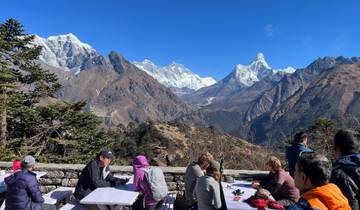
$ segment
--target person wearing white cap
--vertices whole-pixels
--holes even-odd
[[[5,178],[5,182],[7,186],[6,199],[6,205],[5,210],[40,210],[42,209],[41,205],[44,201],[40,190],[37,182],[36,175],[33,171],[36,162],[34,157],[27,155],[23,160],[21,164],[22,168],[23,169],[16,172],[9,177]]]

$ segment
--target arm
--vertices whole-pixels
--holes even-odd
[[[216,180],[212,186],[212,192],[213,204],[216,209],[220,209],[222,205],[221,200],[220,191],[220,187],[218,182],[217,184]]]
[[[283,184],[285,180],[284,179],[280,172],[275,172],[277,173],[273,173],[269,174],[269,176],[266,182],[262,182],[261,185],[261,186],[269,191],[272,195],[276,195],[276,194]]]
[[[37,181],[35,177],[34,176],[34,180],[30,182],[27,183],[27,187],[26,190],[32,201],[36,203],[43,203],[44,201],[44,197],[43,199],[42,194],[37,183]]]

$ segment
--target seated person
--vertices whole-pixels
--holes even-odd
[[[112,152],[108,150],[102,150],[95,158],[88,163],[82,171],[75,189],[74,195],[76,199],[80,200],[89,194],[97,188],[102,187],[109,187],[124,183],[126,182],[126,180],[120,179],[113,177],[110,171],[109,166],[113,158]]]
[[[295,183],[301,193],[301,197],[297,203],[287,208],[288,210],[309,209],[319,209],[323,210],[332,209],[350,210],[351,208],[348,203],[347,199],[342,193],[340,189],[334,184],[329,182],[330,177],[331,173],[331,162],[324,156],[319,154],[311,153],[305,153],[299,157],[296,165],[295,174]]]
[[[360,145],[360,132],[351,130],[341,130],[337,132],[334,138],[334,151],[336,159],[337,159],[333,167],[331,179],[331,182],[335,183],[341,190],[342,192],[347,198],[352,209],[360,209]]]
[[[139,155],[134,158],[132,163],[133,167],[134,179],[134,186],[135,190],[141,193],[141,195],[133,206],[133,209],[140,210],[144,209],[145,210],[153,210],[161,206],[162,202],[163,201],[157,201],[153,196],[152,191],[149,184],[146,179],[144,170],[145,170],[151,167],[146,157],[142,155]]]
[[[207,167],[205,176],[199,177],[197,180],[194,191],[194,194],[198,204],[198,209],[201,210],[213,210],[220,209],[222,205],[220,191],[220,187],[219,183],[220,177],[220,163],[214,160],[210,160],[212,161],[209,161],[209,166]]]
[[[277,157],[272,156],[267,163],[267,165],[270,169],[270,173],[259,183],[255,181],[252,186],[255,188],[263,188],[267,189],[278,203],[286,207],[291,205],[297,202],[299,198],[299,190],[295,186],[294,180],[287,172],[282,169],[281,161]]]
[[[207,168],[209,164],[209,161],[213,160],[213,156],[208,152],[204,152],[206,153],[201,154],[198,159],[197,162],[192,163],[187,166],[184,178],[185,186],[185,192],[186,204],[189,208],[194,205],[196,201],[194,197],[194,190],[196,182],[198,177],[204,176],[204,172]]]
[[[35,158],[29,155],[24,158],[21,164],[21,170],[17,170],[14,174],[4,179],[7,186],[5,205],[6,205],[5,210],[29,210],[27,209],[36,210],[41,210],[44,199],[40,190],[37,182],[36,175],[33,171],[35,164]]]

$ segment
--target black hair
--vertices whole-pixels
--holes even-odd
[[[339,148],[343,156],[347,155],[359,153],[360,147],[360,132],[358,131],[351,130],[347,129],[349,130],[341,130],[336,133],[334,137],[334,145]]]
[[[297,165],[297,169],[301,170],[310,180],[312,185],[315,187],[323,185],[328,183],[331,175],[331,170],[332,166],[330,161],[323,155],[317,154],[313,152],[306,152],[308,153],[304,153],[298,158]]]
[[[294,137],[293,143],[303,143],[305,139],[307,139],[308,136],[307,135],[305,132],[299,132],[295,134]]]

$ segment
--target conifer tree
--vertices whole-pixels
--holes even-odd
[[[42,48],[32,43],[34,36],[25,34],[23,27],[19,22],[13,19],[9,19],[0,25],[0,127],[0,147],[3,148],[0,157],[1,160],[8,160],[30,154],[45,162],[78,163],[84,163],[94,156],[102,148],[112,146],[113,140],[109,138],[107,133],[99,126],[101,122],[94,114],[83,111],[86,105],[85,102],[70,103],[57,99],[55,94],[61,87],[55,75],[47,70],[43,69],[37,60]]]
[[[0,24],[0,148],[6,147],[7,127],[8,119],[14,117],[14,110],[21,108],[25,105],[36,103],[40,97],[46,96],[50,96],[60,88],[60,86],[55,75],[44,70],[36,62],[42,48],[31,43],[35,36],[25,34],[23,27],[19,22],[11,18]]]

